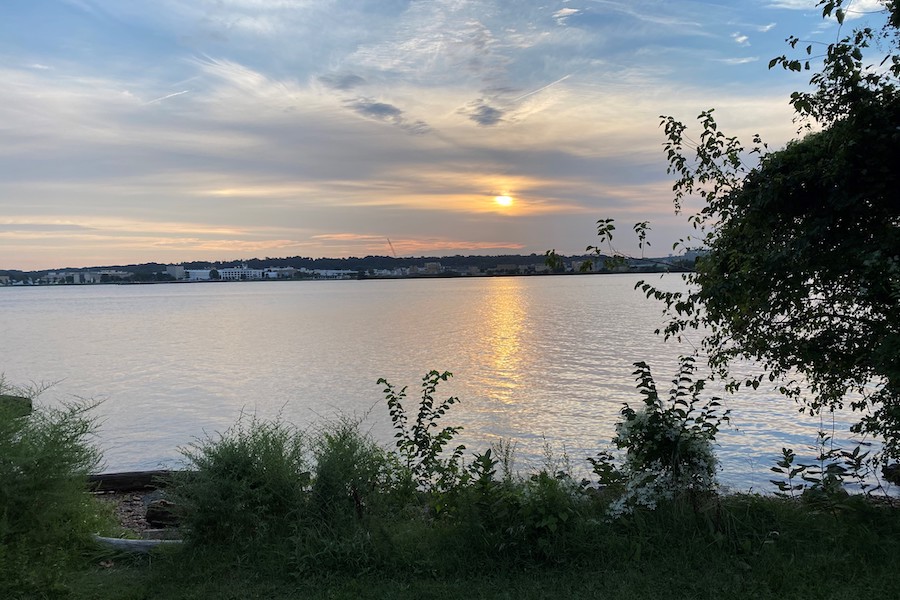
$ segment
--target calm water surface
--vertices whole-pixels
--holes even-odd
[[[100,441],[108,471],[178,466],[178,447],[231,425],[244,412],[268,418],[280,415],[298,425],[311,427],[342,414],[365,417],[364,426],[386,444],[392,433],[378,377],[410,388],[409,406],[412,410],[422,375],[432,369],[453,371],[454,378],[439,388],[439,396],[457,395],[461,401],[446,417],[447,424],[464,425],[463,441],[475,451],[502,437],[516,442],[521,469],[541,463],[546,443],[581,469],[585,457],[607,447],[622,403],[640,404],[632,374],[634,361],[649,362],[662,391],[674,374],[678,356],[691,348],[664,342],[652,332],[663,322],[659,305],[633,290],[636,275],[309,282],[242,282],[208,284],[0,288],[0,370],[10,384],[55,383],[41,398],[45,404],[76,397],[102,399]],[[726,399],[735,425],[720,435],[721,480],[737,489],[771,490],[769,471],[783,445],[800,451],[813,442],[821,421],[798,414],[794,405],[762,389]],[[677,276],[667,276],[661,284],[673,288],[683,285]]]

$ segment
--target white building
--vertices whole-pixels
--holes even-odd
[[[218,270],[221,280],[241,280],[262,279],[264,276],[264,270],[260,269],[252,269],[247,267],[247,265],[242,265],[238,267],[226,267]]]

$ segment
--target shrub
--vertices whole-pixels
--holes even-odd
[[[312,512],[327,526],[338,529],[355,522],[360,522],[374,510],[392,488],[396,470],[386,452],[368,436],[359,431],[359,421],[343,418],[328,425],[320,432],[313,446],[313,453],[315,461],[315,475],[311,490]]]
[[[699,399],[705,383],[703,379],[694,380],[694,360],[690,357],[682,357],[678,374],[674,380],[668,403],[660,397],[648,365],[643,362],[635,363],[638,390],[644,397],[644,407],[635,411],[627,403],[621,411],[622,419],[616,426],[616,435],[612,440],[616,447],[626,451],[622,466],[615,465],[611,454],[603,452],[597,458],[589,459],[602,483],[625,488],[623,492],[610,506],[610,517],[629,512],[636,506],[655,508],[659,500],[672,498],[678,495],[712,492],[716,486],[717,461],[712,445],[721,424],[728,420],[728,410],[721,416],[716,413],[720,405],[718,397],[702,404]]]
[[[441,512],[444,504],[443,495],[454,491],[465,472],[460,464],[465,446],[459,445],[445,457],[445,448],[463,428],[459,426],[448,426],[438,430],[438,421],[459,399],[453,396],[435,405],[434,396],[438,385],[452,376],[451,372],[432,370],[423,377],[421,396],[417,414],[411,423],[406,409],[403,405],[406,395],[407,386],[399,390],[382,378],[378,380],[378,384],[383,384],[392,423],[396,431],[395,435],[397,452],[404,463],[418,489],[431,492],[435,512]]]
[[[490,449],[475,455],[455,499],[457,505],[452,513],[469,541],[467,545],[473,549],[479,548],[494,561],[514,563],[525,562],[560,562],[565,560],[565,549],[574,531],[584,524],[589,502],[580,483],[574,481],[550,454],[548,449],[547,464],[537,472],[525,477],[511,474],[512,446],[500,443]],[[495,477],[499,466],[504,473],[500,481]]]
[[[241,418],[233,427],[215,437],[197,441],[181,450],[187,461],[187,471],[176,476],[171,491],[178,505],[182,507],[186,541],[198,546],[216,546],[220,548],[251,552],[269,544],[272,548],[289,540],[308,511],[310,475],[307,466],[307,447],[305,437],[295,428],[278,420],[271,422]]]
[[[17,406],[0,401],[0,596],[5,597],[20,593],[27,596],[59,585],[63,574],[78,563],[90,544],[90,534],[104,524],[98,514],[96,503],[87,492],[87,475],[98,467],[100,454],[90,442],[96,421],[88,414],[94,403],[67,403],[59,408],[38,407],[27,415]],[[0,392],[32,398],[36,392],[9,389],[0,377]]]
[[[818,431],[816,442],[811,448],[815,453],[815,462],[795,462],[797,457],[792,448],[782,448],[781,458],[769,470],[782,476],[781,480],[775,479],[769,480],[779,489],[775,494],[782,497],[796,497],[797,492],[804,500],[826,507],[833,508],[843,505],[849,494],[848,487],[853,486],[865,495],[871,495],[877,492],[887,492],[877,477],[877,471],[872,467],[875,460],[868,451],[862,451],[859,444],[851,452],[835,446],[830,435],[824,431]]]

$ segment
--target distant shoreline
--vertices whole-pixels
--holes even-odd
[[[389,275],[377,275],[359,274],[355,276],[333,278],[323,277],[263,278],[241,279],[185,279],[157,281],[153,280],[135,281],[71,282],[18,282],[0,283],[0,288],[9,287],[79,287],[86,286],[127,285],[192,284],[239,283],[310,282],[333,281],[360,281],[455,279],[500,278],[535,277],[602,275],[678,274],[694,272],[693,270],[681,268],[660,269],[651,269],[612,271],[591,271],[585,272],[571,271],[555,273],[547,272],[505,273],[489,273],[469,274],[450,272],[433,274]]]

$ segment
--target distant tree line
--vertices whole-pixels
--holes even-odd
[[[499,265],[521,267],[545,264],[546,255],[533,253],[528,255],[494,255],[490,256],[460,255],[437,257],[404,257],[374,256],[339,258],[286,257],[278,258],[273,257],[242,259],[223,261],[191,261],[180,264],[186,269],[208,269],[217,270],[236,264],[246,264],[249,268],[260,269],[271,267],[289,267],[312,270],[350,270],[368,273],[378,270],[408,269],[412,267],[423,267],[426,262],[439,262],[444,269],[463,273],[472,266],[483,272],[495,271]],[[104,270],[126,271],[135,274],[131,281],[140,282],[169,281],[175,279],[166,272],[166,264],[151,262],[142,264],[112,265],[83,268],[69,268],[51,269],[56,271],[77,272]],[[637,272],[658,271],[669,265],[675,270],[693,269],[695,258],[683,258],[669,257],[665,258],[635,260],[628,270]],[[13,281],[37,280],[49,271],[0,270],[0,275],[7,276]],[[593,254],[589,255],[559,256],[560,260],[581,262],[606,258]]]

